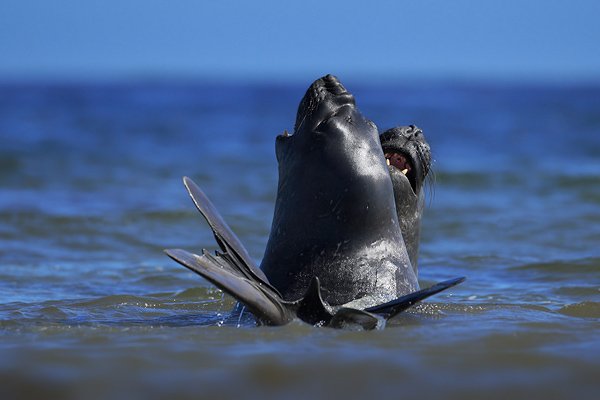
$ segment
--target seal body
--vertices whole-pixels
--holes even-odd
[[[313,277],[320,279],[323,299],[331,305],[350,305],[363,308],[382,303],[417,290],[417,278],[405,247],[397,215],[392,183],[375,124],[364,117],[356,107],[354,98],[335,77],[328,75],[314,82],[307,91],[299,106],[293,135],[279,135],[276,141],[276,152],[279,168],[279,181],[272,228],[261,267],[268,279],[279,291],[285,300],[296,300],[304,295]]]

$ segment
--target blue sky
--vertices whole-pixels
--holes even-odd
[[[248,1],[132,0],[128,1],[2,0],[0,7],[0,80],[21,79],[155,78],[166,79],[182,77],[250,79],[310,79],[327,72],[353,77],[374,76],[381,79],[463,79],[579,81],[600,81],[600,1],[587,0],[479,1],[452,0],[442,1],[413,0],[409,1]]]

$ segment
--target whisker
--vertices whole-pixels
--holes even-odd
[[[437,177],[436,172],[433,167],[434,162],[432,159],[431,165],[429,171],[429,173],[426,178],[428,191],[428,206],[430,207],[432,203],[435,196],[435,191],[436,181]]]

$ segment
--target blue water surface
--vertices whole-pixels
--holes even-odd
[[[257,261],[261,259],[269,233],[277,183],[274,137],[285,129],[292,131],[297,105],[309,82],[270,85],[215,82],[33,84],[3,84],[0,88],[0,385],[11,398],[107,396],[203,398],[208,396],[302,398],[308,392],[314,396],[433,395],[451,398],[512,397],[593,398],[600,389],[600,245],[600,88],[592,86],[463,84],[447,83],[388,85],[349,81],[345,86],[356,95],[358,107],[383,130],[396,125],[415,124],[423,129],[431,145],[435,161],[422,234],[420,281],[424,285],[464,274],[468,281],[404,315],[381,332],[349,332],[315,328],[298,323],[278,328],[254,327],[224,318],[235,303],[211,285],[168,259],[161,249],[175,247],[196,251],[216,248],[212,234],[182,188],[181,177],[188,174],[203,188]]]

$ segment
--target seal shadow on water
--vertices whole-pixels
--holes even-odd
[[[200,256],[180,249],[164,250],[171,258],[205,278],[238,300],[253,314],[260,325],[284,325],[297,318],[313,325],[340,328],[381,329],[388,319],[426,298],[461,282],[466,278],[455,278],[419,291],[417,276],[417,264],[420,222],[423,208],[422,185],[429,171],[431,160],[429,149],[421,130],[414,126],[393,128],[379,136],[376,125],[363,116],[356,107],[354,98],[334,76],[327,75],[311,85],[300,103],[293,134],[284,133],[275,139],[279,174],[278,190],[271,232],[260,268],[254,262],[247,251],[208,198],[191,179],[184,177],[184,184],[197,208],[209,224],[220,250],[212,254],[204,250]]]

